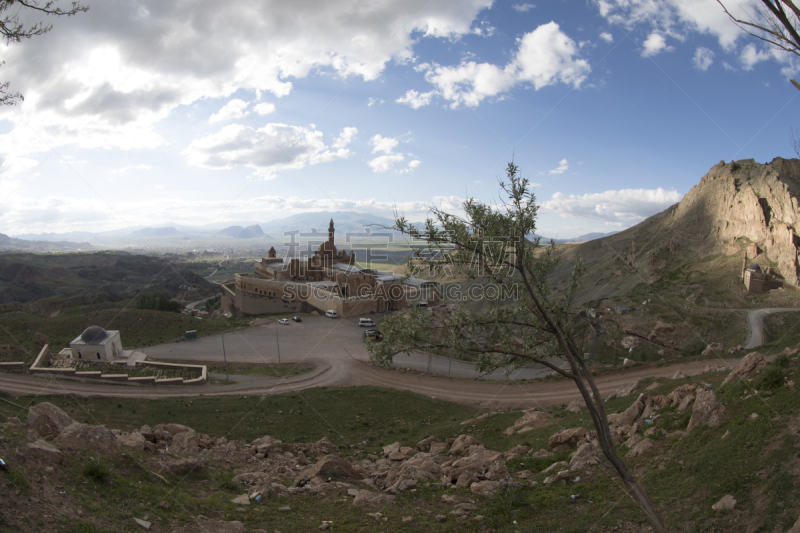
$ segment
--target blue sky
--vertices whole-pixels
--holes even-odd
[[[798,63],[737,30],[714,0],[599,0],[536,2],[473,0],[411,0],[259,2],[231,1],[89,1],[90,12],[54,21],[50,34],[3,48],[0,78],[27,97],[17,106],[0,109],[0,232],[12,234],[154,226],[168,222],[202,225],[268,221],[304,211],[343,210],[389,215],[395,206],[411,220],[423,220],[431,203],[456,212],[466,196],[492,203],[498,199],[498,181],[511,157],[534,184],[540,204],[539,234],[563,237],[624,229],[678,201],[717,161],[752,158],[760,162],[794,156],[789,139],[800,101],[788,78],[798,75]],[[753,0],[725,3],[736,13],[752,13]]]

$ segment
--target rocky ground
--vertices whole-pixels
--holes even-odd
[[[29,409],[26,421],[9,416],[1,425],[0,452],[9,470],[0,474],[3,506],[0,510],[0,531],[205,531],[374,530],[540,530],[537,520],[549,520],[546,505],[558,506],[569,500],[576,515],[590,517],[600,509],[620,505],[597,520],[566,519],[575,526],[561,531],[647,531],[640,514],[629,505],[590,427],[564,427],[554,433],[552,414],[544,410],[528,409],[503,434],[547,434],[546,449],[521,444],[505,451],[490,450],[468,433],[442,441],[432,436],[410,446],[397,442],[384,446],[380,453],[367,453],[358,445],[337,447],[325,438],[313,443],[284,443],[268,435],[248,442],[204,435],[182,424],[161,424],[129,432],[76,422],[55,405],[40,402]],[[656,381],[645,388],[638,379],[606,398],[636,398],[626,408],[608,416],[615,444],[640,477],[652,469],[665,470],[667,462],[685,465],[674,442],[733,438],[734,407],[719,400],[716,391],[754,383],[773,368],[755,351],[722,380],[684,383],[665,394],[654,394],[665,387]],[[756,500],[742,502],[742,492],[714,496],[709,519],[717,531],[757,531],[769,506]],[[657,505],[678,530],[692,530],[674,513],[681,508],[656,496]],[[800,421],[795,415],[781,431],[781,437],[797,437]],[[787,374],[777,386],[794,395],[794,384]],[[489,413],[463,423],[469,428],[494,415]],[[579,413],[586,407],[573,401],[566,410]],[[757,423],[758,414],[753,412],[743,423]],[[800,532],[800,519],[790,531]],[[784,507],[783,514],[799,511]],[[797,470],[797,459],[788,468]],[[528,504],[534,496],[538,505]]]

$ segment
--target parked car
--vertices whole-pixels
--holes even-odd
[[[338,315],[337,311],[333,310],[329,310],[327,311],[326,311],[325,315],[330,318],[337,318],[338,316]]]
[[[302,322],[302,320],[300,316],[294,316],[290,318],[296,322]]]
[[[375,342],[383,341],[384,337],[383,334],[379,330],[375,329],[369,329],[364,332],[363,337],[365,339],[369,339]]]
[[[359,318],[359,326],[362,327],[374,327],[375,323],[369,318]]]
[[[284,325],[289,325],[289,320],[285,318],[282,318],[278,320],[278,323]]]

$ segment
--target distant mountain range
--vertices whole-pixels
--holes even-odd
[[[80,251],[93,249],[93,246],[87,242],[81,242],[83,243],[63,241],[53,242],[44,240],[36,241],[19,239],[10,237],[4,234],[0,234],[0,250],[8,250],[38,252],[65,251]]]
[[[379,234],[392,237],[395,242],[403,238],[397,233],[387,228],[394,226],[394,220],[387,217],[350,211],[321,211],[304,213],[260,223],[249,222],[226,226],[219,224],[204,226],[192,226],[170,223],[157,227],[131,228],[99,232],[81,232],[26,234],[17,235],[14,244],[0,245],[0,249],[37,250],[37,246],[24,243],[33,241],[44,243],[42,249],[57,250],[61,249],[68,250],[87,249],[94,245],[113,248],[119,246],[141,245],[144,238],[147,245],[154,246],[172,245],[179,243],[182,247],[188,241],[196,242],[198,246],[223,243],[231,239],[254,243],[261,241],[272,243],[283,243],[293,233],[307,234],[316,232],[320,239],[326,239],[330,220],[334,221],[337,243],[353,242]],[[612,235],[613,233],[592,233],[569,239],[555,239],[559,243],[576,243]],[[55,243],[69,240],[59,248]]]

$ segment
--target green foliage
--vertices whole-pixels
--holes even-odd
[[[103,484],[107,484],[111,482],[111,471],[107,464],[99,459],[91,459],[84,464],[82,471],[84,476],[97,483]]]
[[[681,354],[684,356],[698,355],[702,353],[708,345],[700,339],[694,339],[689,343],[681,350]]]
[[[784,374],[782,370],[779,366],[772,364],[767,369],[760,373],[755,383],[755,387],[759,390],[773,390],[782,387],[784,383]]]
[[[150,293],[140,296],[137,300],[137,308],[143,309],[172,312],[180,312],[183,307],[179,302],[170,300],[168,295],[164,293]]]

